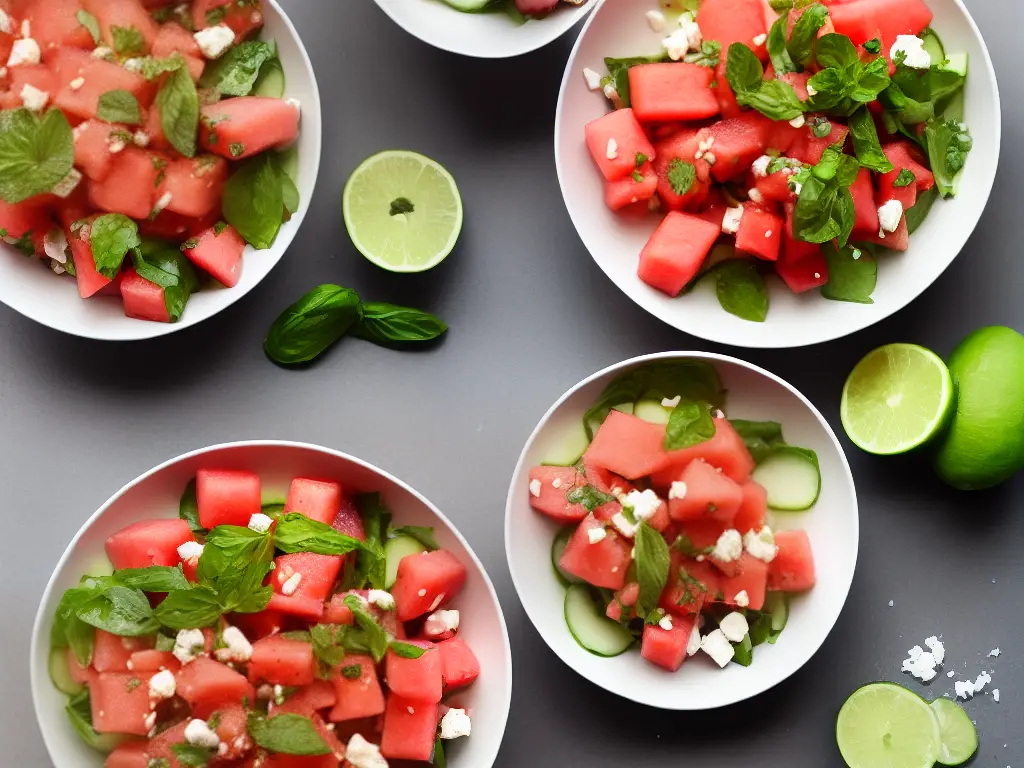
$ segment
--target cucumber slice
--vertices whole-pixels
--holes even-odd
[[[933,65],[941,64],[946,58],[944,47],[937,33],[932,28],[927,28],[922,32],[920,36],[923,43],[924,50],[929,53]]]
[[[652,423],[660,425],[667,424],[673,409],[664,407],[659,400],[651,400],[645,399],[637,401],[634,408],[634,415],[643,420]]]
[[[769,592],[766,596],[764,611],[770,614],[772,630],[777,633],[782,631],[785,627],[788,621],[788,599],[785,593],[775,592]]]
[[[82,691],[84,686],[72,680],[68,666],[66,649],[54,648],[50,651],[49,664],[49,671],[51,679],[55,687],[62,692],[70,695],[74,695]]]
[[[542,464],[554,466],[574,466],[579,460],[589,445],[589,441],[583,423],[579,420],[561,440],[552,446],[544,455]]]
[[[420,542],[412,537],[403,535],[388,540],[384,546],[386,565],[385,588],[390,589],[397,579],[397,572],[400,561],[407,556],[424,552],[428,549]]]
[[[561,557],[574,531],[572,528],[564,528],[558,533],[553,541],[551,551],[551,559],[552,565],[558,579],[565,587],[575,583],[582,583],[579,578],[563,570],[559,565]]]
[[[113,566],[106,557],[100,557],[85,570],[83,577],[103,578],[104,577],[112,576],[114,572]]]
[[[962,76],[966,77],[968,73],[969,63],[969,55],[965,52],[950,55],[942,66],[942,69],[956,73]]]
[[[574,584],[569,587],[566,593],[564,608],[564,616],[570,632],[579,645],[593,654],[604,657],[612,657],[622,654],[634,644],[635,638],[624,626],[607,618],[599,608],[592,595],[589,587],[582,584]]]
[[[495,0],[444,0],[445,3],[459,11],[467,13],[474,13],[486,10],[491,6],[495,4]]]
[[[821,482],[820,470],[816,456],[813,451],[789,446],[783,446],[778,448],[755,469],[752,478],[766,489],[768,504],[771,508],[787,511],[802,511],[811,508],[816,502],[820,494]]]
[[[261,68],[260,72],[252,91],[253,96],[267,97],[280,99],[284,95],[286,83],[285,74],[280,61],[276,57],[266,61]]]

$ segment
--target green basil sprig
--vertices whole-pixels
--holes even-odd
[[[249,734],[257,745],[274,753],[306,756],[325,755],[331,752],[330,748],[317,732],[310,718],[295,714],[287,713],[269,717],[250,712],[247,725]]]
[[[362,319],[354,332],[357,337],[385,346],[431,341],[436,339],[448,330],[448,326],[434,315],[420,310],[387,303],[362,303]]]
[[[670,565],[669,547],[662,534],[650,527],[646,522],[642,522],[637,530],[635,538],[635,558],[639,591],[636,605],[637,615],[649,623],[657,623],[659,617],[654,612],[662,592],[667,584]]]
[[[792,86],[780,80],[764,80],[764,68],[754,52],[747,46],[742,43],[733,43],[729,49],[726,71],[726,77],[740,105],[750,107],[776,121],[792,120],[804,113],[804,107]]]
[[[797,238],[814,243],[824,243],[838,239],[840,247],[846,245],[852,232],[856,217],[852,195],[849,189],[856,179],[861,166],[856,159],[843,153],[837,145],[826,149],[817,165],[800,171],[793,177],[802,186],[794,214],[794,232]]]
[[[74,161],[74,142],[70,124],[60,109],[52,108],[42,118],[26,109],[0,112],[0,197],[7,203],[16,204],[36,195],[49,192],[71,172]]]

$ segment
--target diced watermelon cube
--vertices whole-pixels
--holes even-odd
[[[759,530],[765,525],[767,514],[767,491],[755,481],[751,480],[741,485],[742,499],[740,506],[732,523],[733,527],[742,534],[752,530]]]
[[[430,703],[411,701],[393,693],[388,699],[384,719],[384,727],[380,746],[382,755],[389,760],[402,760],[429,761],[433,753],[437,730],[438,716],[438,706],[436,702]]]
[[[313,647],[310,643],[277,636],[268,636],[253,643],[252,657],[248,667],[248,679],[254,684],[266,683],[290,686],[301,686],[311,684],[315,678],[317,663],[313,653]]]
[[[663,205],[670,210],[693,210],[703,205],[707,199],[710,187],[707,183],[710,177],[710,167],[704,159],[697,160],[696,155],[701,141],[706,140],[707,132],[685,127],[657,143],[656,148],[657,158],[653,164],[658,177],[657,193]],[[693,164],[696,177],[689,189],[679,195],[669,178],[669,172],[678,167],[679,162]]]
[[[644,627],[641,646],[641,657],[671,672],[677,671],[687,658],[686,650],[688,642],[698,619],[697,615],[672,618],[670,628],[666,629],[657,624],[649,624]]]
[[[150,760],[147,743],[142,741],[127,741],[117,746],[106,758],[103,768],[148,768]]]
[[[759,610],[763,607],[766,593],[768,577],[768,564],[753,557],[748,553],[744,552],[738,562],[737,573],[731,576],[724,576],[720,581],[720,589],[723,595],[722,602],[741,607],[747,607],[751,610]],[[742,592],[746,592],[748,601],[737,601],[736,596]],[[748,606],[739,606],[739,602],[748,602]]]
[[[112,141],[122,140],[119,135],[127,135],[127,129],[123,126],[110,124],[97,120],[87,120],[74,129],[75,164],[88,178],[99,181],[103,180],[109,172],[114,155],[111,151]]]
[[[762,6],[760,0],[703,0],[696,18],[705,40],[717,40],[721,45],[724,54],[733,43],[740,42],[752,49],[761,60],[768,58],[765,43],[755,44],[754,40],[766,35],[768,31]]]
[[[619,181],[605,181],[605,202],[611,210],[619,210],[633,204],[650,200],[658,188],[659,178],[652,165],[648,162],[634,172]],[[634,174],[640,175],[638,180]]]
[[[688,121],[709,118],[719,114],[719,102],[710,87],[716,72],[710,68],[683,62],[667,62],[641,65],[630,68],[629,75],[632,108],[638,120],[642,122]]]
[[[768,567],[768,585],[774,591],[799,592],[811,589],[816,581],[814,559],[808,535],[805,530],[776,531],[775,542],[778,547],[778,553]]]
[[[628,621],[636,617],[635,606],[639,596],[639,584],[635,582],[628,582],[622,589],[615,592],[606,609],[606,616],[614,621],[621,622],[624,616]]]
[[[435,703],[441,701],[443,684],[443,662],[440,655],[433,647],[433,643],[424,641],[410,641],[409,644],[427,650],[416,659],[404,658],[389,649],[386,659],[385,679],[391,693],[402,697],[410,701],[424,703]]]
[[[108,172],[102,180],[91,180],[88,187],[91,204],[98,210],[114,213],[120,213],[135,219],[147,219],[155,208],[158,170],[150,153],[130,146],[112,158]]]
[[[231,98],[201,108],[200,142],[205,148],[223,157],[238,160],[258,154],[270,148],[286,146],[297,138],[299,130],[299,109],[281,99],[247,96]]]
[[[90,32],[77,20],[77,13],[83,8],[78,0],[33,0],[23,5],[22,18],[29,23],[32,38],[38,43],[45,59],[49,60],[59,48],[70,47],[90,50],[94,45]]]
[[[766,261],[777,261],[782,241],[784,224],[782,219],[770,210],[762,206],[749,203],[743,205],[744,210],[736,236],[736,248]]]
[[[137,319],[167,323],[171,322],[171,317],[166,305],[164,288],[140,276],[134,268],[129,268],[124,274],[120,282],[120,290],[126,316]]]
[[[351,498],[344,497],[332,525],[339,532],[351,536],[365,542],[366,537],[362,519],[358,509]]]
[[[195,242],[194,247],[184,249],[185,255],[196,265],[208,273],[224,286],[233,288],[239,281],[242,274],[244,250],[247,244],[234,227],[227,225],[218,234],[216,226],[208,228],[193,238]]]
[[[308,717],[315,712],[334,707],[337,703],[337,694],[333,685],[329,680],[316,679],[311,683],[304,686],[287,697],[283,704],[274,708],[274,713],[293,713]]]
[[[621,589],[625,583],[626,573],[630,563],[631,542],[625,539],[612,529],[607,529],[605,538],[595,543],[591,543],[588,531],[606,527],[591,514],[581,522],[567,544],[559,563],[562,569],[595,586],[616,590]]]
[[[170,566],[177,565],[180,560],[177,551],[178,546],[188,541],[195,541],[187,521],[179,519],[156,519],[137,522],[125,528],[108,538],[105,543],[105,551],[115,569],[148,567],[154,565]]]
[[[905,169],[909,170],[914,174],[918,191],[926,191],[932,188],[935,183],[934,176],[925,163],[927,162],[922,156],[919,148],[908,141],[897,141],[883,146],[883,150],[887,158],[894,166],[894,171],[880,176],[880,188],[887,186],[889,180],[895,181],[901,170]]]
[[[672,210],[666,217],[641,252],[638,270],[639,279],[674,298],[697,274],[720,233],[720,228],[700,217]]]
[[[0,228],[6,230],[7,236],[19,239],[30,235],[41,234],[45,235],[53,226],[47,211],[29,201],[16,204],[10,204],[0,199]]]
[[[598,430],[584,455],[585,462],[630,479],[634,479],[646,476],[657,470],[667,458],[663,446],[665,431],[664,426],[650,423],[630,414],[612,410]]]
[[[764,200],[771,202],[784,203],[792,200],[796,197],[789,185],[792,174],[783,170],[756,180],[755,188]]]
[[[51,69],[44,65],[36,65],[22,64],[8,68],[9,90],[12,97],[12,102],[9,108],[18,108],[22,106],[21,94],[24,88],[29,85],[38,89],[49,95],[55,93],[57,88],[57,77]]]
[[[95,295],[109,285],[112,281],[97,271],[89,242],[82,239],[75,233],[68,233],[68,238],[72,253],[72,259],[75,266],[78,289],[82,298],[88,298]]]
[[[270,609],[316,621],[323,615],[325,602],[333,587],[343,561],[342,557],[303,552],[278,556],[275,560],[276,567],[269,580],[274,592],[268,605]]]
[[[718,103],[720,112],[723,118],[735,117],[743,114],[743,109],[738,104],[734,93],[729,85],[726,73],[728,54],[728,47],[722,47],[719,65],[715,68],[715,77],[712,83],[712,90]]]
[[[175,674],[182,664],[171,652],[148,649],[131,652],[127,667],[130,671],[155,673],[159,671],[169,670]]]
[[[255,700],[255,690],[244,675],[224,664],[204,656],[200,656],[181,667],[176,676],[176,693],[191,705],[194,717],[205,717],[223,706],[248,702],[250,706]],[[148,707],[148,690],[146,695]]]
[[[806,101],[809,97],[807,85],[812,73],[808,72],[797,73],[791,72],[782,75],[778,78],[792,87],[801,101]],[[825,32],[826,26],[823,26],[819,32],[819,37]],[[797,12],[802,13],[802,8],[801,11],[794,11],[791,15],[791,20]]]
[[[139,638],[122,637],[97,629],[94,634],[95,638],[92,659],[92,668],[98,672],[114,672],[129,671],[128,663],[134,652],[144,649],[152,643]],[[137,671],[143,672],[147,670],[142,669]]]
[[[818,138],[813,135],[810,129],[806,127],[798,129],[800,133],[787,152],[788,156],[809,165],[816,165],[821,159],[826,149],[835,144],[844,144],[849,134],[849,128],[835,121],[831,123],[832,129],[829,135],[824,138]]]
[[[797,260],[784,259],[776,263],[776,270],[778,274],[793,292],[802,293],[820,287],[828,282],[828,265],[819,248],[814,252],[803,255]]]
[[[149,699],[149,679],[152,675],[140,675],[130,672],[105,672],[97,675],[90,688],[93,728],[99,733],[119,733],[143,736],[147,734],[153,725],[146,721],[151,711]]]
[[[585,130],[587,145],[595,162],[607,181],[616,181],[629,177],[636,168],[637,154],[643,154],[650,160],[655,159],[655,150],[638,121],[633,110],[626,108],[611,112],[587,124]]]
[[[219,525],[247,526],[253,514],[260,513],[262,508],[260,477],[255,472],[243,470],[199,469],[196,475],[196,490],[199,519],[203,528],[211,529]]]
[[[218,759],[233,760],[243,757],[252,747],[252,743],[249,737],[247,726],[248,718],[247,709],[237,705],[229,705],[219,708],[209,717],[215,721],[214,730],[224,745],[223,749],[218,747]]]
[[[99,23],[104,43],[110,47],[114,46],[113,28],[133,29],[140,33],[143,39],[144,47],[141,51],[133,51],[132,54],[141,56],[150,51],[157,34],[157,25],[145,7],[137,0],[81,0],[85,10],[93,14]]]
[[[297,512],[319,522],[329,525],[333,522],[340,509],[342,500],[342,486],[334,481],[306,478],[294,478],[291,482],[284,508],[285,512]]]
[[[881,34],[886,52],[899,35],[920,35],[931,23],[933,16],[932,12],[923,0],[858,0],[834,5],[830,9],[830,16],[836,31],[851,38],[854,44],[859,45]]]
[[[332,676],[331,681],[334,686],[338,701],[329,715],[331,721],[336,722],[371,717],[382,714],[385,710],[384,695],[377,677],[376,665],[371,657],[357,654],[346,654],[341,666]]]
[[[530,504],[537,511],[563,524],[578,522],[588,515],[588,510],[580,503],[571,503],[566,498],[567,494],[577,487],[587,485],[587,478],[583,477],[572,467],[539,466],[530,469]]]
[[[741,504],[743,495],[740,486],[722,471],[701,459],[697,459],[688,464],[677,479],[687,487],[682,498],[669,498],[669,514],[675,520],[684,521],[713,519],[729,525],[735,516]]]
[[[81,685],[91,682],[95,673],[89,667],[80,665],[74,652],[71,648],[67,648],[65,652],[69,677],[75,683]]]
[[[732,180],[746,172],[754,161],[764,153],[773,121],[755,112],[746,112],[740,116],[720,121],[709,128],[710,136],[714,139],[709,150],[716,159],[710,170],[715,179],[721,182]]]
[[[442,662],[442,674],[445,691],[451,691],[468,686],[476,680],[481,671],[480,664],[472,650],[459,636],[437,643],[436,648]]]
[[[721,468],[724,474],[738,483],[743,483],[748,479],[755,466],[754,460],[750,455],[742,438],[724,417],[715,420],[716,432],[712,439],[685,449],[669,452],[663,467],[652,476],[652,484],[666,495],[672,482],[679,479],[679,475],[685,467],[695,459],[702,459],[716,468]]]
[[[158,28],[152,46],[152,55],[156,58],[167,58],[176,52],[189,56],[201,58],[202,53],[192,33],[176,22],[172,21],[161,24]]]
[[[248,36],[252,31],[261,27],[264,22],[263,14],[247,3],[240,5],[229,0],[195,0],[192,5],[192,15],[194,28],[198,30],[211,26],[209,12],[215,9],[224,8],[225,12],[222,19],[217,23],[222,23],[230,27],[236,34],[236,42],[240,42]]]
[[[910,237],[905,213],[901,219],[896,231],[892,232],[885,232],[884,235],[879,231],[870,234],[866,233],[860,236],[860,241],[880,245],[891,250],[902,252],[909,249]]]
[[[280,612],[268,610],[253,614],[231,614],[230,623],[238,627],[251,642],[267,636],[276,634],[284,630],[286,626],[286,616]]]
[[[71,115],[86,119],[96,117],[100,98],[106,92],[117,90],[126,90],[133,94],[143,107],[151,103],[155,89],[142,75],[130,71],[114,63],[92,57],[89,53],[73,48],[61,48],[53,53],[53,64],[60,84],[53,100],[55,105]]]
[[[879,226],[879,220],[874,190],[871,177],[871,173],[868,169],[862,168],[850,190],[853,198],[856,216],[853,231],[856,236],[863,233],[877,233]]]
[[[163,178],[156,192],[158,199],[171,196],[164,209],[192,218],[201,218],[217,208],[222,198],[223,188],[228,176],[228,161],[214,155],[205,154],[194,158],[183,158],[172,161],[163,170]]]
[[[699,613],[706,602],[710,601],[719,591],[720,576],[709,562],[700,562],[683,556],[674,550],[671,555],[671,565],[668,584],[659,601],[659,606],[676,616],[686,616]]]
[[[399,563],[397,578],[392,590],[396,603],[397,618],[401,621],[408,621],[440,607],[455,597],[464,585],[467,575],[466,568],[447,550],[437,550],[403,558]]]

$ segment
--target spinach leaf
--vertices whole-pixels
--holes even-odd
[[[202,585],[192,585],[184,588],[171,591],[155,610],[155,617],[163,626],[176,630],[210,626],[216,623],[223,612],[220,599],[210,587]]]
[[[623,107],[631,107],[631,99],[628,70],[635,66],[653,63],[661,63],[670,61],[666,52],[655,56],[619,58],[605,58],[604,62],[611,81],[619,95]]]
[[[866,106],[862,106],[853,113],[849,120],[849,125],[855,154],[861,166],[879,173],[889,173],[895,168],[883,152],[877,133],[873,117]]]
[[[418,541],[429,550],[433,551],[441,548],[435,537],[433,527],[417,526],[403,526],[398,528],[394,528],[389,532],[394,536],[408,536]]]
[[[200,86],[206,88],[215,88],[224,96],[248,96],[252,91],[257,81],[262,67],[277,56],[275,46],[259,40],[249,40],[241,43],[228,50],[221,58],[209,63],[200,79]]]
[[[330,754],[331,749],[317,732],[311,720],[305,716],[289,713],[266,717],[251,711],[248,717],[248,733],[256,744],[271,752],[281,754],[310,756]]]
[[[641,522],[637,530],[634,541],[635,551],[635,559],[639,589],[636,605],[637,615],[649,623],[657,623],[657,616],[654,612],[657,607],[661,595],[667,583],[670,565],[669,548],[663,536],[645,522]]]
[[[97,113],[98,118],[109,123],[122,123],[128,125],[140,125],[142,121],[142,114],[141,107],[137,99],[129,90],[114,90],[102,94],[99,99]]]
[[[122,586],[111,586],[91,597],[77,607],[76,615],[79,619],[97,628],[121,637],[135,637],[155,633],[159,626],[149,602],[144,593],[140,590]]]
[[[169,143],[183,156],[191,158],[196,154],[199,117],[199,100],[195,85],[187,68],[180,67],[168,75],[156,97],[156,104],[160,114],[162,130]]]
[[[734,43],[730,46],[726,69],[726,77],[740,105],[751,107],[774,120],[791,120],[803,114],[804,109],[792,86],[779,80],[764,80],[764,69],[754,52],[747,46],[742,43]]]
[[[225,184],[223,202],[223,215],[227,222],[233,226],[245,240],[258,249],[267,249],[271,247],[283,222],[285,209],[282,177],[283,173],[274,152],[266,152],[244,160]]]
[[[74,142],[70,124],[60,109],[52,108],[42,118],[27,109],[0,111],[0,197],[7,203],[16,204],[34,196],[52,191],[71,172],[74,161]]]
[[[198,275],[190,260],[177,248],[161,241],[149,240],[142,242],[141,247],[133,250],[133,262],[136,272],[142,277],[164,289],[164,300],[171,322],[175,322],[179,320],[192,294],[197,288],[199,281]]]
[[[790,59],[802,68],[806,68],[811,62],[819,30],[829,18],[828,8],[819,3],[814,3],[808,7],[797,20],[794,25],[787,47]]]
[[[199,520],[195,477],[187,485],[183,493],[179,503],[179,518],[188,522],[190,529],[193,533],[205,533],[205,529],[202,526]]]
[[[759,464],[779,447],[785,445],[781,423],[776,422],[729,419],[730,423],[743,440],[755,463]]]
[[[728,312],[742,319],[754,322],[765,322],[769,304],[769,295],[763,278],[754,265],[746,260],[731,260],[722,263],[711,272],[716,284],[716,292],[720,305]]]
[[[420,310],[380,302],[362,303],[362,319],[353,332],[355,336],[383,346],[420,343],[436,340],[448,330],[448,326],[433,314]]]
[[[310,552],[323,555],[344,555],[361,549],[363,545],[358,539],[338,532],[333,527],[295,512],[285,514],[278,519],[274,534],[274,543],[277,549],[286,553]]]
[[[877,263],[873,257],[861,251],[860,258],[854,258],[855,249],[850,247],[836,248],[832,243],[823,245],[823,253],[827,261],[829,272],[829,281],[820,288],[822,296],[828,299],[866,304],[873,304],[871,296],[876,286],[877,278]]]
[[[973,141],[967,129],[963,124],[953,120],[930,120],[925,126],[923,137],[932,171],[935,177],[936,186],[942,196],[947,198],[956,195],[956,178],[964,167],[967,157],[973,146]]]
[[[925,192],[919,192],[915,205],[905,212],[905,216],[909,234],[911,235],[919,229],[928,215],[934,203],[939,196],[938,186],[934,186]]]
[[[672,410],[667,424],[663,446],[666,451],[682,450],[707,441],[715,437],[716,427],[708,404],[682,401]]]
[[[282,313],[270,328],[264,345],[267,356],[275,363],[285,366],[297,365],[310,362],[339,340],[362,320],[363,315],[359,298],[355,291],[335,285],[326,284],[315,288]]]
[[[787,36],[789,11],[785,10],[770,29],[766,43],[768,53],[777,77],[786,74],[799,71],[790,55],[787,45]]]

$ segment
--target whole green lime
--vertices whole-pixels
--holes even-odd
[[[948,364],[956,391],[956,408],[948,432],[941,443],[935,459],[936,470],[942,479],[955,488],[969,490],[989,488],[1006,481],[1024,466],[1024,336],[1009,327],[996,326],[979,329],[966,338],[954,351]]]

